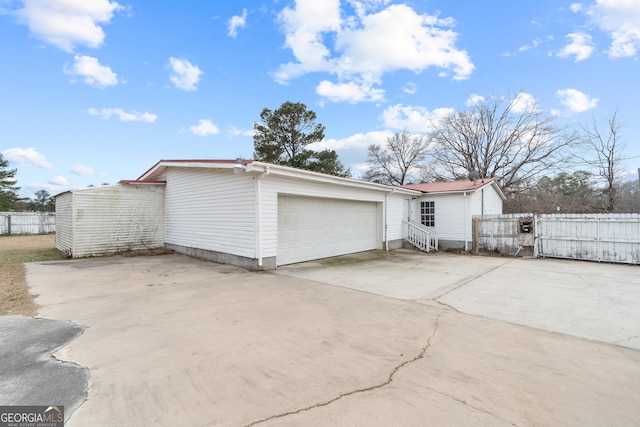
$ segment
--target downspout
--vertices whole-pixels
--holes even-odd
[[[485,217],[484,216],[484,188],[482,188],[481,191],[481,218]]]
[[[72,229],[70,256],[73,258],[76,252],[76,225],[77,227],[76,220],[77,216],[76,215],[76,197],[73,191],[70,192],[71,196],[71,231]]]
[[[467,251],[468,249],[468,202],[467,193],[466,190],[463,194],[464,206],[464,225],[465,223],[464,230],[464,250]]]
[[[269,167],[267,166],[264,172],[259,175],[255,176],[256,182],[255,190],[256,208],[256,255],[258,262],[258,267],[262,268],[263,264],[262,249],[262,234],[261,195],[261,181],[263,177],[269,175]]]
[[[384,217],[383,232],[384,236],[383,236],[385,244],[385,251],[389,251],[388,236],[388,193],[385,192],[384,207]],[[391,189],[391,193],[395,192],[395,189]]]

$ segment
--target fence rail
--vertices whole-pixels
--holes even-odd
[[[492,250],[517,255],[523,248],[530,249],[534,257],[549,257],[635,264],[640,264],[640,214],[559,214],[543,215],[521,214],[474,217],[474,245],[477,249]],[[530,222],[531,226],[528,233],[523,231],[525,222]]]
[[[38,234],[45,234],[55,232],[55,213],[51,212],[0,212],[0,235]]]

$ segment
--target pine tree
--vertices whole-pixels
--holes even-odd
[[[7,211],[15,209],[17,203],[20,199],[16,192],[21,188],[16,185],[17,181],[14,179],[17,169],[8,169],[8,161],[4,159],[2,153],[0,153],[0,211]]]

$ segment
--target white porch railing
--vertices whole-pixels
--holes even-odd
[[[432,250],[438,250],[438,238],[437,233],[433,229],[417,223],[403,220],[403,226],[402,230],[404,239],[414,246],[426,252],[430,252]]]

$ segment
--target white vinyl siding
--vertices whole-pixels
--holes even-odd
[[[248,174],[235,174],[228,170],[195,169],[189,168],[176,168],[170,170],[166,177],[167,189],[165,193],[166,229],[166,243],[181,246],[226,253],[249,258],[255,258],[256,246],[256,235],[255,178]]]
[[[70,251],[73,257],[98,256],[133,250],[164,247],[163,206],[163,187],[143,185],[145,186],[114,185],[76,190],[58,196],[60,203],[60,223],[70,225],[71,232],[63,228],[61,237],[56,239],[56,247],[63,251]]]
[[[396,240],[402,239],[402,220],[406,220],[408,212],[406,210],[410,202],[410,197],[405,195],[395,194],[388,194],[387,199],[386,217],[387,236],[386,240],[390,242]]]
[[[67,192],[57,196],[55,199],[56,205],[56,232],[55,234],[56,248],[62,252],[70,254],[73,247],[73,226],[72,203],[73,197],[71,192]]]
[[[503,210],[503,200],[495,189],[491,186],[485,189],[484,204],[484,214],[489,215],[502,214]]]
[[[433,201],[435,205],[435,229],[441,241],[455,241],[462,242],[472,240],[472,216],[481,214],[483,205],[482,194],[482,189],[474,191],[461,192],[443,193],[435,193],[425,194],[416,201],[412,202],[412,220],[421,223],[421,203],[427,201]],[[486,185],[484,189],[484,215],[502,214],[502,198],[492,185]]]
[[[471,194],[471,205],[472,215],[487,215],[502,214],[502,199],[491,184]]]
[[[378,249],[378,203],[347,200],[320,198],[285,196],[280,195],[278,199],[278,247],[277,264],[281,265],[369,250]]]
[[[231,254],[251,259],[275,258],[278,265],[278,200],[280,196],[293,196],[351,201],[370,202],[375,206],[375,219],[370,236],[375,234],[375,243],[365,247],[374,249],[382,249],[384,240],[385,200],[389,203],[385,211],[389,215],[387,231],[389,240],[398,240],[402,238],[401,224],[403,205],[410,196],[392,192],[283,176],[273,174],[235,173],[229,169],[193,168],[171,167],[160,179],[166,180],[165,205],[166,244]]]
[[[468,194],[466,198],[461,194],[445,194],[441,195],[433,194],[429,194],[420,198],[420,202],[424,202],[429,201],[434,202],[435,210],[435,230],[440,240],[464,241],[465,237],[465,231],[471,232],[465,229],[465,221],[470,221],[470,206],[464,207],[468,202]],[[415,220],[420,221],[420,211],[418,211],[418,216]]]

